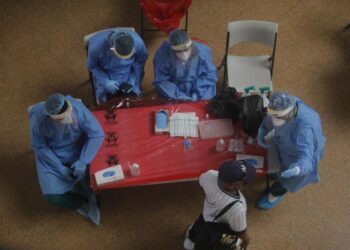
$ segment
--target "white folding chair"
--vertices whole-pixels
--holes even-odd
[[[223,62],[225,70],[224,75],[224,85],[231,87],[235,87],[238,92],[248,92],[250,88],[263,93],[265,90],[272,91],[272,77],[276,44],[278,25],[275,23],[267,21],[244,20],[242,21],[235,21],[228,24],[227,29],[227,37],[225,57],[224,57]],[[228,49],[243,42],[251,42],[260,43],[272,48],[272,55],[248,56],[237,56],[228,54]]]
[[[131,27],[116,27],[114,28],[110,28],[102,30],[92,33],[89,34],[83,37],[84,43],[85,44],[86,56],[88,56],[88,50],[89,42],[91,38],[99,33],[107,31],[112,31],[118,29],[123,29],[131,31],[135,31],[135,28]],[[92,74],[89,70],[89,75],[90,81],[92,86],[94,103],[95,105],[99,105],[99,102],[97,98],[96,97],[94,84]]]

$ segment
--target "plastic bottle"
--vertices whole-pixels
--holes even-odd
[[[233,151],[237,153],[242,152],[244,152],[244,146],[243,139],[232,139],[234,140],[233,145]]]
[[[216,147],[216,151],[219,152],[223,152],[225,149],[225,141],[223,139],[219,139],[218,141],[217,139]]]
[[[185,151],[188,150],[192,149],[192,143],[190,139],[185,138],[183,142],[183,146]]]
[[[140,166],[136,163],[135,163],[131,165],[130,168],[130,172],[132,176],[139,176],[140,174]]]
[[[228,150],[229,152],[233,152],[234,150],[234,139],[229,139]]]

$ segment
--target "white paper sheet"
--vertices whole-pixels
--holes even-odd
[[[179,113],[174,113],[170,118],[170,126],[169,124],[170,130],[170,136],[173,137],[179,136],[182,137],[198,137],[198,126],[199,118],[197,117],[195,112],[189,112],[185,113],[177,112]]]

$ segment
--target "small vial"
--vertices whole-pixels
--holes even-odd
[[[190,139],[185,138],[183,142],[184,151],[185,150],[193,149],[192,148],[192,144]]]
[[[229,152],[233,152],[234,150],[234,139],[229,139],[228,150]]]
[[[207,121],[209,119],[209,115],[210,114],[206,113],[205,118]]]
[[[249,144],[253,144],[254,142],[254,138],[252,137],[248,137],[248,139],[247,143]]]
[[[216,147],[216,151],[219,152],[223,152],[225,149],[225,141],[223,139],[219,139],[218,141],[217,139]]]
[[[131,165],[130,168],[130,172],[132,176],[139,176],[140,174],[140,166],[136,163],[135,163]]]
[[[233,151],[237,153],[245,151],[244,150],[244,146],[243,139],[234,139],[233,146]]]

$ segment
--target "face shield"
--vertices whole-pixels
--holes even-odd
[[[194,52],[195,52],[193,44],[191,39],[190,39],[185,43],[184,43],[176,45],[171,45],[171,49],[172,49],[174,54],[176,58],[177,59],[183,62],[189,61],[188,60],[192,57],[193,57]]]
[[[133,49],[131,53],[127,55],[123,55],[119,54],[115,48],[113,47],[111,48],[110,49],[114,55],[118,57],[118,58],[125,59],[129,59],[134,54],[135,50]]]
[[[190,59],[192,52],[192,47],[190,47],[186,49],[181,51],[176,51],[175,54],[176,58],[184,62],[188,61]]]
[[[109,43],[110,49],[115,56],[122,59],[129,59],[134,53],[135,52],[134,41],[132,37],[128,32],[124,31],[117,30],[111,34],[109,39]]]
[[[70,102],[66,101],[67,105],[67,107],[65,111],[59,114],[51,115],[50,114],[51,119],[52,119],[57,122],[64,124],[72,124],[74,121],[72,115],[73,111],[72,104],[71,106]]]
[[[268,114],[271,118],[272,120],[273,126],[278,127],[279,127],[285,124],[290,118],[293,112],[294,108],[293,106],[290,107],[282,111],[276,111],[269,108],[268,109]]]
[[[284,125],[286,122],[286,120],[282,118],[272,116],[272,120],[273,126],[278,127]]]

